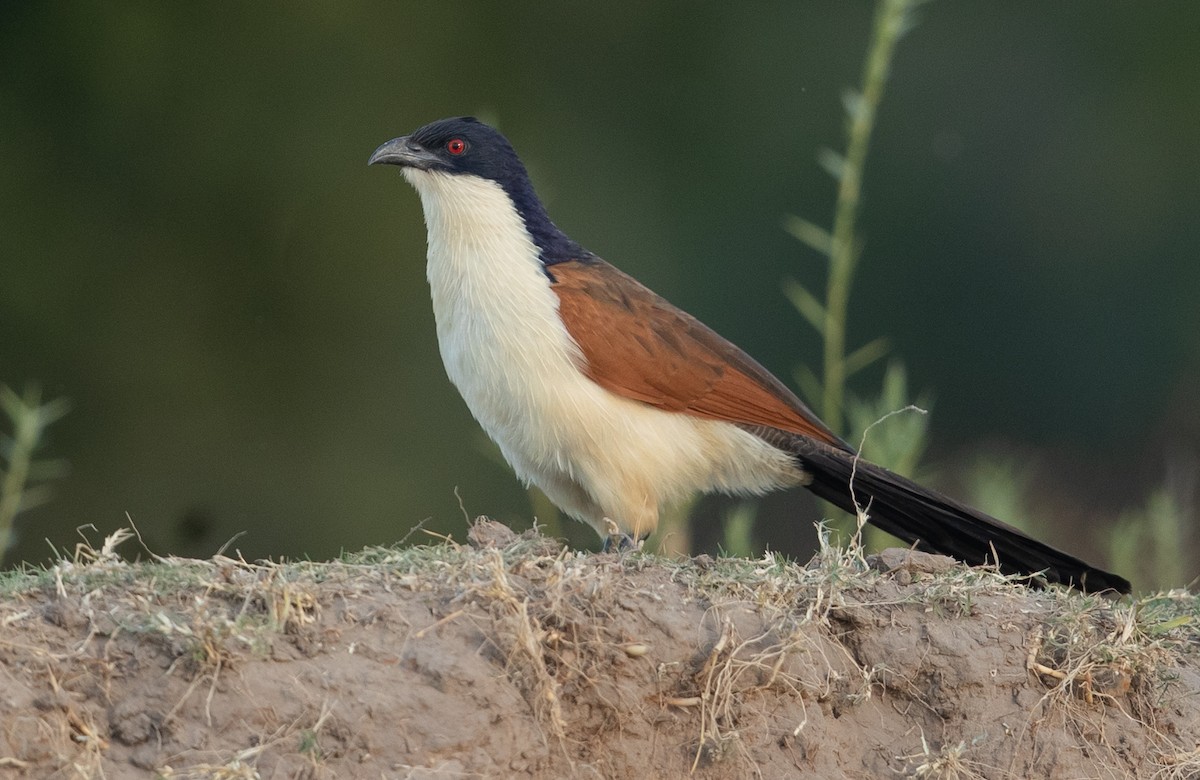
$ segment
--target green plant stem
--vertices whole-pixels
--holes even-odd
[[[7,468],[0,470],[0,563],[12,540],[12,529],[17,513],[38,503],[37,491],[27,490],[27,484],[31,477],[45,476],[51,463],[35,461],[33,457],[46,427],[63,416],[70,405],[63,398],[44,404],[40,403],[40,393],[34,386],[27,389],[23,398],[6,386],[0,385],[0,410],[12,420],[13,432],[7,455]]]
[[[848,99],[849,122],[847,152],[841,166],[832,237],[824,323],[824,389],[822,403],[823,418],[837,430],[845,430],[842,424],[846,375],[846,320],[851,282],[860,249],[855,237],[855,226],[860,199],[862,175],[877,108],[886,82],[895,45],[907,27],[907,12],[920,0],[881,0],[876,11],[871,43],[864,69],[861,94]]]
[[[13,423],[13,437],[7,465],[0,486],[0,555],[7,549],[13,523],[19,510],[32,459],[32,453],[36,445],[41,429],[38,412],[39,401],[36,391],[28,391],[24,400],[13,394],[6,400]],[[12,393],[5,388],[6,393]]]

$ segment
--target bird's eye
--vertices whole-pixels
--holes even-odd
[[[460,138],[454,138],[447,142],[446,148],[449,153],[456,156],[463,154],[466,150],[466,142]]]

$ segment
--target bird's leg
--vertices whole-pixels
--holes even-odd
[[[610,552],[625,553],[642,549],[645,538],[638,540],[627,534],[620,533],[605,537],[602,546],[602,552]]]
[[[606,516],[601,519],[605,527],[606,534],[602,546],[602,551],[607,553],[613,551],[622,552],[628,550],[632,541],[630,537],[621,530],[617,523],[610,518]]]
[[[602,544],[602,552],[614,552],[622,553],[641,550],[644,543],[650,534],[648,532],[641,534],[639,538],[635,538],[629,534],[622,531],[618,525],[608,517],[603,517],[607,533]]]

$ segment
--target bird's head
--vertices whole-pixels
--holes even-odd
[[[458,175],[476,176],[494,181],[507,189],[509,185],[529,182],[524,166],[506,138],[496,130],[471,116],[439,120],[424,126],[409,135],[393,139],[383,144],[371,155],[368,164],[389,164],[412,170]]]
[[[560,231],[549,219],[533,188],[523,164],[510,143],[500,132],[472,117],[460,117],[439,120],[423,126],[409,135],[387,141],[376,149],[369,159],[368,165],[387,164],[400,166],[406,178],[420,193],[424,202],[427,197],[445,197],[448,188],[467,195],[480,193],[471,183],[487,182],[503,191],[510,207],[514,209],[523,222],[537,248],[542,262],[548,265],[568,259],[584,257],[591,255]],[[475,197],[474,202],[481,205],[486,199]]]

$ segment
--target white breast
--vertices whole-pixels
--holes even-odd
[[[615,395],[588,380],[578,368],[583,357],[558,317],[558,301],[525,226],[502,187],[487,179],[404,168],[404,176],[420,193],[428,231],[428,275],[441,355],[448,374],[471,411],[520,476],[538,486],[565,511],[606,533],[604,519],[609,518],[633,535],[652,531],[661,505],[703,490],[758,492],[799,481],[801,476],[790,457],[732,425],[669,413]]]

